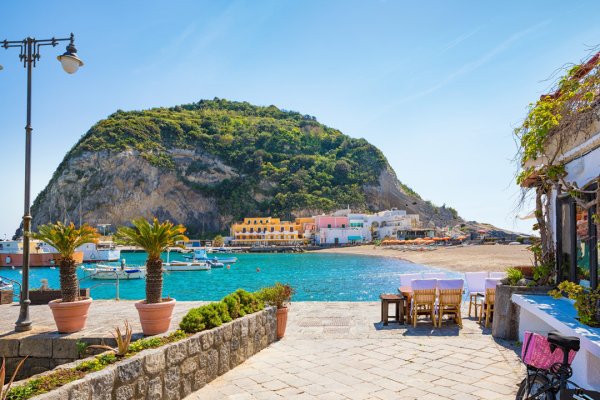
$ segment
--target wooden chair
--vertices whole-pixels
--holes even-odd
[[[488,272],[465,272],[465,278],[468,289],[469,303],[468,316],[471,317],[472,308],[474,308],[475,316],[477,319],[478,315],[478,309],[482,304],[477,300],[483,299],[485,292],[485,279],[488,278]]]
[[[442,324],[442,318],[444,314],[449,315],[453,315],[457,325],[462,329],[462,325],[461,310],[464,281],[461,279],[440,279],[438,282],[438,290],[437,325],[440,328]]]
[[[437,284],[437,279],[416,279],[411,281],[412,291],[411,312],[413,324],[413,327],[416,327],[418,315],[429,315],[434,326],[436,326],[435,311]]]
[[[495,301],[495,295],[496,287],[499,283],[500,279],[487,278],[485,281],[485,293],[484,298],[482,302],[481,309],[482,307],[479,318],[480,325],[485,315],[485,327],[488,328],[490,320],[493,318],[493,314]]]

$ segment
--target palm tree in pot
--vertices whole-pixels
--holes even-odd
[[[184,248],[182,242],[189,240],[184,234],[186,229],[181,225],[175,225],[169,221],[159,222],[157,218],[153,219],[152,223],[143,218],[139,218],[132,221],[133,227],[119,227],[115,236],[116,243],[140,247],[148,253],[146,264],[146,299],[136,303],[144,335],[153,335],[166,332],[169,328],[173,309],[175,305],[175,299],[162,297],[163,275],[161,253],[172,247]]]
[[[49,302],[58,331],[62,333],[77,332],[85,327],[88,312],[92,299],[88,298],[80,299],[79,292],[79,284],[77,276],[77,264],[74,258],[76,248],[89,243],[97,243],[99,235],[96,229],[85,224],[78,228],[72,223],[66,225],[58,221],[56,224],[48,224],[40,226],[37,233],[33,233],[31,237],[42,241],[55,248],[60,256],[59,266],[60,278],[61,299]]]

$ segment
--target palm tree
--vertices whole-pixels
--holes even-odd
[[[55,248],[59,253],[61,257],[59,264],[62,302],[73,302],[79,300],[78,285],[76,270],[76,263],[74,259],[74,254],[77,247],[90,243],[97,243],[99,235],[96,229],[86,224],[82,225],[79,229],[72,222],[68,225],[58,222],[55,224],[49,224],[43,225],[38,228],[38,233],[33,233],[31,237],[42,241]]]
[[[119,227],[115,236],[116,242],[120,244],[138,246],[145,250],[148,254],[148,258],[146,262],[146,303],[150,304],[162,302],[162,286],[163,282],[161,253],[170,247],[175,247],[184,248],[183,242],[189,240],[184,234],[186,228],[182,225],[175,225],[169,221],[159,222],[157,218],[154,218],[152,224],[143,218],[139,218],[132,221],[133,227]]]

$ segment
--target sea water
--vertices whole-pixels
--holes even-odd
[[[251,292],[278,282],[291,284],[296,290],[295,301],[377,301],[380,293],[396,293],[400,283],[399,275],[425,271],[435,271],[435,269],[393,258],[321,253],[254,254],[227,254],[222,257],[236,256],[239,261],[224,268],[214,268],[208,271],[164,272],[163,296],[170,296],[182,301],[191,300],[218,300],[240,287]],[[114,299],[116,294],[115,281],[83,279],[80,284],[82,288],[91,287],[91,296],[95,299]],[[42,279],[47,279],[51,288],[59,288],[59,268],[37,268],[30,268],[30,288],[39,288]],[[120,298],[134,300],[145,298],[145,279],[137,280],[119,280]],[[146,259],[146,253],[121,253],[128,266],[143,266]],[[20,282],[22,277],[21,269],[0,268],[0,275]],[[172,252],[169,256],[170,260],[185,260],[181,254]],[[85,276],[83,269],[78,267],[78,274],[81,279]],[[462,277],[461,274],[448,272],[448,277]],[[104,264],[121,265],[117,262]],[[163,260],[167,260],[167,255],[163,254]],[[86,267],[94,266],[87,263]]]

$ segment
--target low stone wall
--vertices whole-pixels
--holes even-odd
[[[553,288],[548,286],[534,286],[530,287],[522,286],[518,286],[498,285],[496,291],[492,328],[492,336],[496,338],[508,340],[518,340],[519,324],[520,307],[512,302],[511,298],[512,294],[546,294]]]
[[[54,391],[35,397],[39,400],[64,400],[71,399],[84,400],[173,399],[180,399],[201,388],[207,383],[240,364],[250,357],[276,341],[276,308],[269,307],[264,310],[233,321],[211,330],[198,333],[186,339],[156,349],[146,350],[130,358],[123,360],[100,371],[88,374],[83,379],[72,382]],[[76,366],[80,361],[58,367],[69,368]]]

